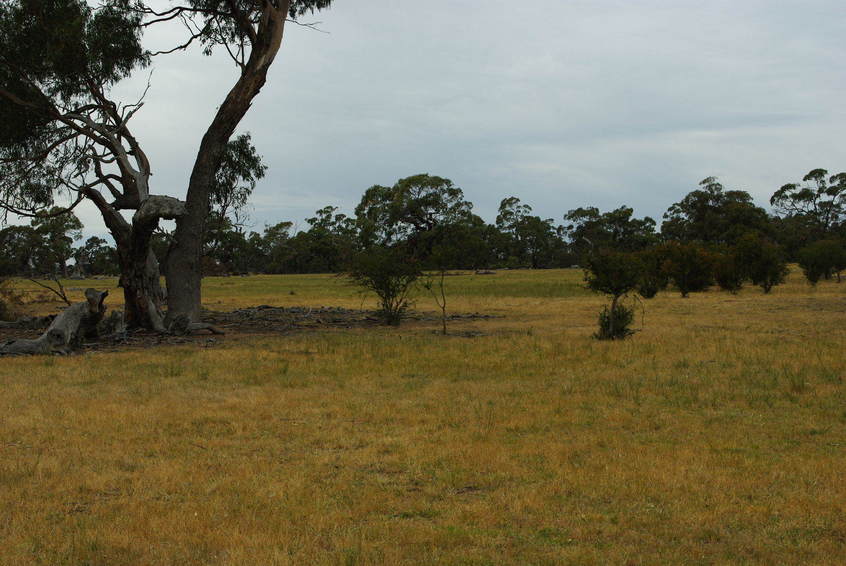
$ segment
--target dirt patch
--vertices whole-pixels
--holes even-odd
[[[278,307],[262,305],[228,312],[204,311],[202,319],[225,332],[225,336],[212,336],[203,332],[185,336],[174,336],[139,330],[85,344],[79,351],[117,351],[131,349],[141,349],[164,346],[193,344],[199,347],[213,347],[226,341],[229,336],[275,335],[335,328],[346,329],[383,326],[375,311],[356,310],[339,307]],[[38,338],[48,323],[41,327],[29,325],[18,328],[0,328],[0,344],[13,340]],[[407,317],[409,322],[429,323],[440,322],[440,314],[432,312],[413,312]],[[465,321],[497,318],[500,316],[478,313],[456,313],[448,316],[449,321]]]

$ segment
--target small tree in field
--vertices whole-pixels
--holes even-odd
[[[743,266],[752,282],[762,288],[765,293],[769,293],[773,287],[784,282],[789,271],[780,246],[756,234],[748,233],[739,239],[736,246],[736,252],[740,262]]]
[[[588,288],[612,296],[610,307],[604,307],[599,316],[599,329],[595,337],[602,340],[624,339],[635,332],[629,328],[634,319],[634,309],[623,304],[620,300],[636,289],[642,278],[643,264],[635,254],[611,251],[601,251],[588,257],[585,277]]]
[[[455,240],[445,237],[452,231],[446,226],[441,232],[438,243],[432,246],[432,252],[428,260],[429,265],[434,268],[434,273],[428,274],[422,285],[432,296],[441,312],[442,335],[447,335],[447,305],[446,278],[448,266],[456,264],[461,250],[455,244]]]
[[[399,325],[410,306],[409,294],[421,274],[419,266],[397,247],[373,247],[354,256],[348,275],[351,279],[363,288],[376,294],[379,300],[379,314],[385,323],[391,325]]]
[[[428,275],[422,285],[432,296],[441,311],[441,317],[442,333],[445,337],[448,333],[447,328],[447,298],[445,281],[446,279],[446,269],[441,269],[433,274]]]
[[[670,278],[677,287],[683,297],[688,297],[690,292],[696,292],[706,290],[712,283],[712,256],[702,246],[692,243],[669,242],[661,247],[665,257],[663,265],[663,270],[666,276]]]

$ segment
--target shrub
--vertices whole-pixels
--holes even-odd
[[[840,280],[840,272],[846,268],[846,247],[843,242],[836,240],[819,240],[799,250],[799,264],[809,282],[814,285],[822,278],[830,278],[835,272],[839,283]]]
[[[654,298],[661,289],[655,278],[645,277],[638,284],[637,290],[640,295],[646,299]]]
[[[739,260],[753,283],[761,287],[765,293],[769,293],[773,287],[783,283],[790,272],[780,246],[754,233],[748,233],[740,238],[736,245],[736,252]]]
[[[19,314],[19,308],[22,303],[22,296],[12,286],[11,279],[0,276],[0,321],[7,321],[14,320]]]
[[[623,339],[635,333],[630,327],[634,320],[634,308],[627,306],[621,302],[616,302],[609,306],[604,307],[599,316],[599,331],[594,335],[596,339],[605,340],[610,340]]]
[[[798,256],[798,262],[806,278],[811,285],[815,285],[830,272],[830,265],[829,260],[819,247],[820,242],[816,242],[800,250]]]
[[[622,304],[620,299],[636,289],[643,277],[643,265],[639,257],[634,254],[612,251],[601,251],[590,256],[587,261],[587,268],[585,276],[588,288],[612,296],[610,307],[604,307],[599,317],[599,330],[594,336],[599,339],[622,339],[634,333],[630,328],[634,318],[634,310]]]
[[[641,277],[636,289],[640,295],[647,299],[653,298],[660,291],[665,289],[668,284],[668,279],[662,268],[664,257],[661,248],[651,248],[637,253],[642,265]]]
[[[713,256],[713,269],[714,279],[721,289],[728,291],[734,294],[741,289],[746,278],[746,270],[739,257],[734,249],[728,249]]]
[[[700,245],[693,243],[668,242],[661,247],[665,259],[661,267],[665,276],[672,280],[681,293],[683,297],[688,297],[689,293],[702,291],[708,288],[712,283],[713,263],[713,256]]]
[[[409,295],[413,286],[421,274],[419,266],[398,248],[377,247],[358,254],[353,258],[348,276],[359,285],[377,295],[380,306],[378,313],[385,323],[391,325],[399,325],[410,306]]]
[[[592,290],[610,295],[614,297],[620,297],[634,290],[640,282],[643,271],[643,264],[635,254],[605,250],[590,255],[587,259],[585,279],[588,287]]]

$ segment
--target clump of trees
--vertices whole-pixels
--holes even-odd
[[[334,206],[323,207],[305,221],[305,229],[295,230],[295,222],[283,221],[264,227],[263,231],[249,231],[245,206],[256,182],[263,177],[266,168],[247,135],[235,137],[227,146],[209,202],[203,237],[203,273],[210,275],[234,273],[304,273],[345,271],[353,255],[373,245],[402,244],[417,259],[430,258],[445,226],[449,226],[451,245],[456,249],[445,266],[449,269],[527,268],[565,267],[583,263],[594,250],[607,249],[639,253],[647,266],[640,290],[648,297],[678,278],[687,292],[705,287],[709,278],[690,286],[683,268],[692,264],[679,254],[683,251],[693,258],[711,257],[700,264],[713,266],[712,280],[734,289],[752,279],[752,273],[737,273],[737,263],[721,256],[737,256],[736,247],[747,234],[755,234],[761,246],[778,245],[784,261],[798,261],[801,247],[792,252],[782,229],[785,218],[770,216],[754,204],[746,191],[727,190],[712,177],[703,181],[700,187],[669,208],[659,233],[652,218],[637,218],[628,206],[603,213],[594,207],[569,210],[562,224],[533,215],[531,206],[512,196],[502,200],[495,222],[487,223],[473,212],[473,206],[449,179],[423,174],[401,179],[392,187],[377,185],[366,190],[352,217],[342,213]],[[119,250],[99,239],[86,242],[86,251],[70,251],[79,262],[92,266],[90,273],[121,271]],[[168,265],[176,236],[156,229],[150,239],[159,265]],[[838,240],[844,221],[827,219],[815,224],[828,229],[826,240]],[[21,227],[9,227],[8,236],[24,242],[29,236]],[[808,211],[802,217],[810,224]],[[825,210],[838,209],[833,204]]]
[[[757,234],[760,241],[779,245],[786,261],[797,261],[803,245],[792,253],[782,229],[786,219],[768,215],[750,202],[748,192],[725,189],[712,178],[669,209],[659,233],[652,218],[636,218],[629,206],[603,213],[594,207],[568,211],[561,226],[533,214],[531,207],[513,196],[502,200],[495,223],[487,223],[472,212],[472,205],[448,179],[422,174],[399,180],[393,187],[373,186],[365,192],[354,216],[346,216],[333,206],[324,207],[306,220],[306,229],[295,231],[293,222],[284,221],[264,227],[263,232],[247,231],[246,205],[255,183],[263,177],[266,168],[246,133],[228,143],[210,198],[203,238],[203,252],[208,273],[294,273],[343,271],[353,254],[375,243],[402,242],[418,256],[431,252],[442,226],[449,226],[458,253],[451,258],[449,268],[564,267],[581,262],[596,249],[650,253],[667,243],[694,244],[712,254],[730,253],[746,234]],[[72,257],[87,264],[104,266],[106,255],[116,255],[119,250],[99,237],[86,243],[86,252],[75,251],[74,245],[80,228],[72,212],[56,207],[42,211],[30,227],[14,226],[3,229],[4,242],[18,241],[20,249],[35,236],[53,242],[58,265]],[[801,213],[807,225],[816,225],[824,240],[842,241],[843,223],[836,201],[826,208],[833,217],[812,223],[809,212]],[[167,264],[175,236],[155,230],[150,242],[160,263]],[[93,268],[93,272],[114,272],[114,268]],[[4,259],[5,270],[16,261]],[[828,191],[841,190],[827,184]],[[799,212],[791,218],[798,223]]]
[[[465,200],[463,191],[454,185],[451,180],[426,174],[422,174],[401,179],[391,187],[375,185],[365,192],[356,210],[355,228],[359,237],[359,250],[353,257],[349,274],[352,279],[378,296],[380,304],[380,315],[387,324],[399,324],[409,307],[409,293],[422,274],[424,268],[438,272],[438,277],[425,279],[424,285],[432,294],[441,310],[443,331],[446,335],[446,293],[444,279],[446,271],[453,262],[459,261],[463,238],[473,242],[469,227],[477,224],[471,212],[472,204]]]
[[[828,239],[815,242],[806,246],[799,251],[798,262],[808,281],[814,286],[822,279],[829,279],[836,275],[837,282],[841,282],[841,273],[846,267],[846,243],[839,240]]]
[[[0,230],[0,275],[37,276],[57,276],[68,277],[70,268],[69,261],[77,252],[72,245],[82,238],[82,225],[78,218],[71,213],[65,213],[60,209],[54,208],[32,217],[29,226],[10,226]]]

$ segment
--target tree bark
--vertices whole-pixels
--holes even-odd
[[[290,4],[290,0],[281,0],[275,7],[271,2],[266,3],[254,39],[249,59],[242,69],[241,75],[224,100],[202,139],[189,182],[186,200],[187,214],[178,218],[173,242],[167,258],[166,277],[168,300],[168,321],[177,316],[186,316],[193,322],[199,321],[201,304],[201,261],[204,227],[209,211],[210,189],[229,139],[265,83],[268,71],[281,45],[287,15]]]
[[[119,284],[124,289],[126,325],[130,328],[144,328],[161,332],[166,331],[163,314],[164,296],[160,282],[159,266],[151,247],[151,238],[161,218],[174,219],[186,213],[184,203],[172,197],[154,195],[147,197],[140,205],[129,222],[98,193],[91,191],[86,195],[96,204],[115,241],[121,273]]]
[[[140,257],[136,254],[128,253],[118,249],[121,271],[119,285],[123,290],[125,306],[125,322],[128,328],[144,328],[161,332],[165,332],[163,308],[165,303],[164,293],[160,281],[160,276],[158,262],[152,250],[148,248],[145,256]]]
[[[121,273],[120,284],[124,290],[126,323],[129,328],[141,327],[160,332],[166,332],[163,310],[164,295],[160,282],[159,264],[151,247],[151,240],[160,218],[172,219],[181,217],[187,211],[184,203],[172,197],[160,196],[149,196],[134,214],[131,225],[119,244],[118,254],[121,259]]]

